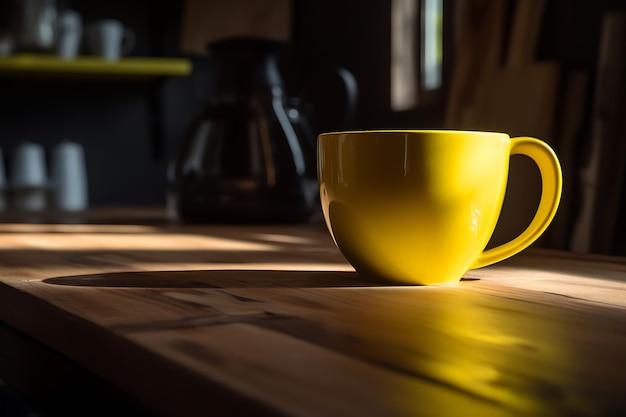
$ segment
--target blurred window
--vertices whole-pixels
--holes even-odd
[[[443,0],[391,0],[391,7],[391,95],[390,99],[392,111],[403,111],[412,109],[425,102],[427,97],[432,96],[429,92],[436,91],[442,88],[443,32]]]

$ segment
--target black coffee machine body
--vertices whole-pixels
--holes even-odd
[[[316,134],[307,107],[296,98],[288,97],[279,69],[278,54],[282,46],[279,42],[257,39],[237,39],[224,40],[210,45],[209,50],[215,61],[214,91],[199,115],[191,124],[186,133],[175,165],[173,190],[177,215],[181,220],[191,222],[233,223],[304,222],[319,208],[316,169]]]

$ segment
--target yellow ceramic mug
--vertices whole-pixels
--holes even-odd
[[[318,174],[322,207],[326,223],[338,247],[359,273],[394,282],[425,285],[458,281],[469,269],[482,267],[503,260],[525,249],[543,233],[555,215],[560,200],[562,185],[562,173],[557,157],[547,144],[537,139],[527,137],[511,138],[506,134],[482,132],[397,130],[393,131],[363,131],[328,133],[318,137]],[[491,249],[485,248],[495,228],[503,203],[508,177],[510,155],[523,154],[533,159],[539,168],[542,181],[542,194],[536,214],[526,230],[513,240]]]

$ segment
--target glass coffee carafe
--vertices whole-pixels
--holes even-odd
[[[276,222],[303,222],[319,207],[316,167],[316,132],[307,106],[298,97],[288,97],[279,69],[278,55],[283,43],[269,40],[246,38],[238,38],[219,41],[208,46],[215,65],[211,80],[213,92],[200,113],[191,123],[183,139],[182,148],[175,163],[173,189],[176,213],[181,220],[189,222],[257,223]],[[339,76],[345,81],[348,113],[353,113],[356,100],[356,84],[350,72],[341,69]]]

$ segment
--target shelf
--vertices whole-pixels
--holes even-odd
[[[114,62],[107,61],[95,56],[80,56],[73,60],[63,60],[54,55],[26,54],[19,54],[0,58],[0,76],[23,75],[43,76],[52,75],[71,76],[69,75],[103,76],[157,77],[162,76],[184,76],[191,73],[191,63],[188,59],[172,58],[134,57],[126,57]]]

